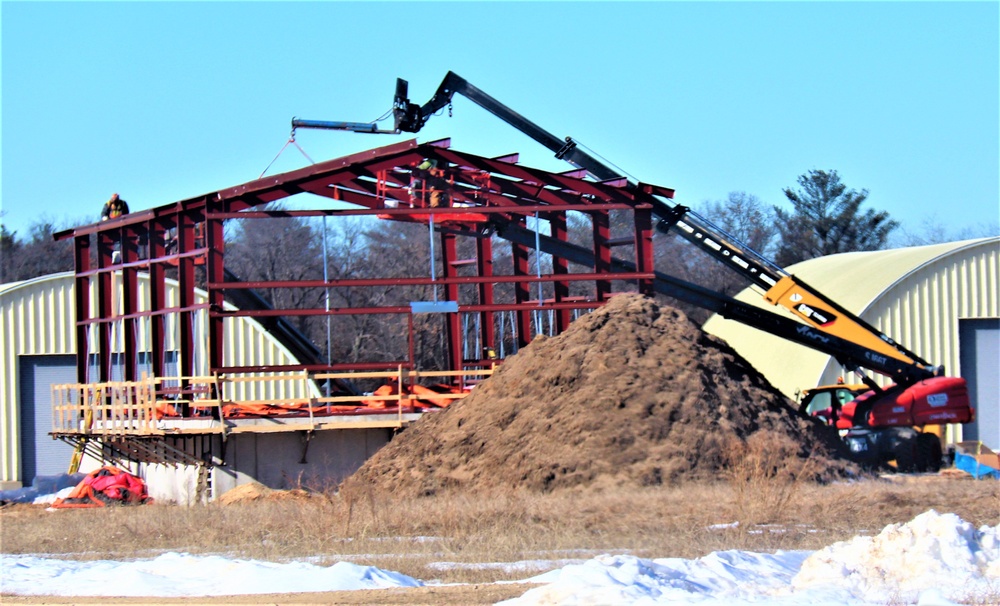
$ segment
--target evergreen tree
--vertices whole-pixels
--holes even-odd
[[[803,260],[844,252],[885,249],[890,233],[900,225],[890,218],[887,212],[870,209],[862,211],[861,207],[868,197],[868,190],[856,191],[848,188],[841,182],[837,171],[812,170],[797,179],[801,190],[784,189],[784,193],[794,207],[792,212],[775,206],[779,240],[775,260],[779,265],[787,266]]]

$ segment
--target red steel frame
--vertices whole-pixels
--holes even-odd
[[[362,314],[413,314],[410,307],[394,306],[330,309],[223,309],[225,291],[237,289],[403,285],[442,285],[446,300],[458,302],[458,312],[445,313],[449,344],[448,371],[484,364],[481,352],[470,360],[463,356],[461,314],[478,314],[479,337],[485,348],[496,348],[495,313],[515,312],[519,348],[531,340],[531,313],[552,312],[557,334],[569,325],[574,310],[590,310],[603,304],[611,296],[615,282],[649,295],[654,291],[651,196],[673,197],[672,189],[648,185],[627,189],[625,180],[602,182],[583,180],[583,172],[552,173],[515,164],[518,157],[486,158],[449,149],[448,140],[422,144],[409,140],[250,182],[235,187],[56,234],[75,241],[77,366],[79,382],[110,381],[113,322],[122,322],[123,379],[136,380],[137,323],[149,317],[151,343],[164,342],[163,317],[176,313],[179,325],[179,375],[192,376],[195,345],[192,329],[196,311],[208,308],[207,347],[209,373],[292,370],[380,370],[413,365],[413,352],[400,352],[400,361],[257,367],[225,367],[223,357],[223,319],[229,316],[251,317]],[[433,209],[443,273],[433,277],[226,282],[223,225],[227,219],[265,219],[276,216],[343,216],[375,214],[387,220],[428,222],[429,208],[412,208],[408,187],[415,167],[428,158],[447,168],[455,183],[449,193],[454,206]],[[592,265],[588,271],[571,272],[571,259],[552,253],[551,271],[544,273],[530,263],[531,246],[511,242],[513,274],[495,275],[493,236],[508,226],[527,228],[533,217],[549,222],[551,240],[568,243],[567,212],[584,212],[592,218]],[[305,191],[350,207],[319,210],[258,210],[261,206]],[[613,247],[632,245],[635,272],[612,271]],[[629,212],[633,232],[626,238],[611,239],[611,211]],[[176,268],[180,288],[176,306],[167,306],[165,279],[170,267]],[[208,302],[195,302],[196,267],[205,267]],[[145,310],[140,312],[138,278],[140,270],[149,274],[149,295]],[[464,237],[475,238],[475,258],[458,259],[458,241]],[[495,301],[495,285],[513,283],[514,301]],[[164,369],[164,351],[152,346],[150,354],[154,373]],[[589,296],[570,297],[571,283],[593,283]],[[89,351],[96,348],[99,376],[88,377]],[[552,298],[539,300],[539,284],[551,283]],[[112,293],[115,272],[121,272],[120,293]],[[97,301],[91,302],[90,281],[97,280]],[[122,315],[115,315],[114,296],[121,296]],[[96,267],[91,262],[91,247],[96,243]],[[461,267],[471,268],[473,275],[461,275]]]

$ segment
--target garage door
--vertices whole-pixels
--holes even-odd
[[[967,380],[974,406],[976,407],[976,418],[974,423],[963,426],[963,440],[978,440],[995,451],[1000,450],[1000,382],[997,371],[1000,366],[1000,319],[968,319],[959,321],[960,335],[960,361],[963,377]]]
[[[21,422],[20,434],[21,454],[21,480],[27,486],[35,476],[63,474],[68,470],[73,450],[71,446],[48,435],[52,428],[51,385],[55,383],[76,383],[76,361],[75,356],[20,356],[18,361],[19,371],[19,407]]]

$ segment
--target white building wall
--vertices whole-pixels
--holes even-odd
[[[31,479],[21,479],[20,411],[19,404],[18,357],[24,355],[75,355],[74,312],[75,306],[72,295],[72,274],[58,274],[56,278],[46,277],[0,286],[0,372],[2,376],[0,383],[0,445],[0,487],[14,487]]]

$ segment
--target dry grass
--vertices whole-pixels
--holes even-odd
[[[609,486],[547,494],[515,492],[469,495],[456,494],[404,500],[367,491],[261,498],[251,501],[186,508],[167,505],[48,512],[37,506],[13,506],[0,510],[0,550],[7,553],[41,553],[93,559],[143,557],[166,551],[231,554],[239,557],[275,560],[310,556],[325,564],[344,559],[394,570],[423,579],[475,583],[526,577],[526,571],[479,567],[474,564],[546,559],[588,558],[600,553],[629,553],[643,557],[698,557],[715,550],[815,549],[861,534],[877,534],[886,524],[904,522],[929,509],[955,513],[975,525],[1000,523],[1000,483],[933,476],[870,478],[852,482],[820,485],[771,471],[762,474],[731,474],[726,482],[627,490]],[[742,521],[738,526],[717,526]]]
[[[735,517],[740,529],[747,532],[756,526],[778,522],[789,515],[788,508],[798,489],[821,475],[822,465],[817,457],[801,456],[799,444],[785,434],[769,430],[760,430],[745,440],[732,440],[725,451],[727,462],[724,474],[732,489],[734,497]]]

